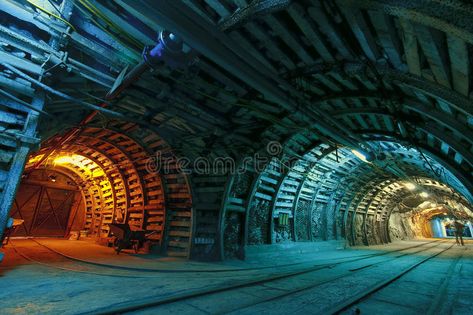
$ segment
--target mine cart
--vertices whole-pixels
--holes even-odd
[[[139,248],[143,245],[146,235],[144,230],[131,230],[129,224],[115,223],[110,224],[110,229],[114,237],[115,237],[114,246],[116,253],[119,254],[122,249],[133,248],[136,254]]]

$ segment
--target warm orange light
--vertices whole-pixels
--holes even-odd
[[[63,155],[59,156],[54,159],[54,164],[58,165],[67,165],[67,164],[79,167],[84,170],[90,175],[94,177],[100,177],[104,175],[104,171],[93,161],[86,157],[76,154],[71,155]]]
[[[28,160],[28,164],[32,164],[37,162],[45,155],[41,154],[33,157],[32,157]]]
[[[83,164],[82,162],[84,158],[82,156],[76,155],[72,155],[70,156],[60,156],[55,158],[54,161],[55,164],[73,164],[78,166],[82,166]]]

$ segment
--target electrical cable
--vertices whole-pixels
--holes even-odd
[[[90,2],[86,0],[79,0],[79,3],[86,9],[90,12],[92,17],[97,17],[101,19],[106,25],[105,27],[93,18],[91,19],[94,24],[123,45],[128,46],[130,45],[139,50],[142,50],[143,44],[130,35],[116,24],[98,9]],[[80,8],[75,2],[74,4],[79,10],[83,12],[82,8]],[[120,37],[129,43],[125,43],[127,44],[121,42]],[[112,34],[109,29],[114,30],[116,34]]]
[[[65,19],[61,12],[52,1],[53,0],[47,0],[55,10],[61,17]]]
[[[67,25],[75,32],[77,32],[77,31],[73,25],[68,21],[60,16],[57,15],[47,10],[36,4],[31,0],[26,0],[27,2],[39,10],[47,14],[48,15],[53,17],[61,21]]]
[[[42,83],[23,72],[19,70],[10,64],[5,63],[1,65],[24,79],[32,83],[38,87],[50,93],[70,101],[80,105],[87,108],[101,112],[115,118],[121,119],[127,121],[143,124],[144,123],[135,119],[132,119],[123,114],[95,105],[89,103],[75,98],[71,96],[64,93],[58,91],[52,88],[47,85]]]

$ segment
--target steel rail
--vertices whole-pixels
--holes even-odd
[[[320,265],[317,265],[311,268],[283,274],[278,274],[263,278],[225,286],[208,287],[205,289],[199,289],[184,293],[175,295],[161,299],[152,299],[139,303],[126,305],[126,306],[105,307],[93,310],[93,314],[120,314],[147,309],[199,297],[210,295],[222,292],[258,285],[274,281],[293,277],[333,267],[334,266],[351,262],[358,261],[375,257],[384,256],[396,252],[401,252],[410,249],[424,246],[433,243],[437,245],[411,253],[407,253],[396,256],[394,258],[379,262],[378,264],[396,259],[404,256],[418,253],[438,246],[444,242],[436,240],[430,242],[404,248],[397,250],[386,252],[373,254],[363,258],[356,258],[343,261]],[[305,290],[321,285],[323,283],[318,283],[309,287],[282,293],[276,297],[274,297],[253,304],[255,305],[262,302]],[[372,266],[378,263],[372,263],[360,268],[351,271],[356,272]],[[350,273],[343,276],[348,276]],[[81,314],[88,314],[87,313],[79,313]],[[330,279],[332,281],[337,279]]]
[[[436,257],[450,249],[455,245],[453,244],[445,249],[439,252],[433,254],[415,263],[404,269],[398,273],[394,276],[378,283],[369,288],[368,290],[354,296],[341,302],[338,302],[337,305],[324,310],[320,313],[325,314],[338,314],[357,303],[361,301],[366,299],[373,294],[388,286],[419,266]]]
[[[213,273],[236,272],[240,272],[278,268],[283,268],[301,265],[313,262],[313,260],[287,264],[275,265],[258,267],[246,268],[218,269],[204,270],[206,269],[188,269],[184,270],[174,269],[162,269],[140,268],[131,267],[107,264],[81,259],[65,254],[50,247],[30,237],[30,240],[58,255],[69,260],[84,264],[113,269],[130,271],[154,273]],[[69,268],[65,269],[57,266],[44,263],[36,260],[30,257],[26,258],[26,255],[16,250],[17,248],[13,246],[15,252],[24,258],[33,262],[53,268],[62,269],[69,271],[73,271],[82,272]],[[369,257],[377,255],[379,254],[367,254],[345,257],[338,258],[334,260],[349,258],[347,259],[364,259],[364,257]],[[431,242],[402,249],[403,250],[413,248],[437,241],[433,241]],[[315,265],[318,267],[332,264],[325,264]],[[395,251],[383,253],[384,255]]]

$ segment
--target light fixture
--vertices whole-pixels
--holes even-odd
[[[78,160],[79,161],[75,155],[71,156],[60,156],[54,159],[54,163],[57,164],[78,164]]]
[[[414,190],[416,189],[416,185],[414,183],[408,182],[403,185],[409,190]]]
[[[429,194],[426,192],[422,192],[419,194],[422,198],[426,198],[429,197]]]
[[[366,163],[370,163],[369,162],[367,158],[367,155],[357,150],[353,149],[351,151],[355,156],[361,160]]]

